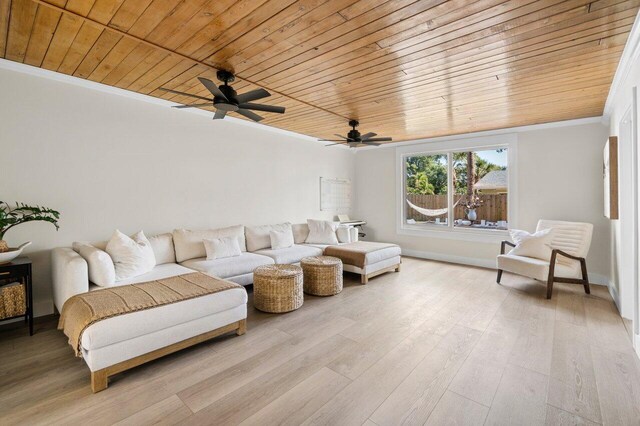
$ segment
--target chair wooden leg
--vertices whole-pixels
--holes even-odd
[[[106,370],[102,369],[104,370],[99,370],[91,373],[91,386],[93,393],[100,392],[108,387],[108,376]]]
[[[586,266],[586,262],[587,261],[583,260],[581,261],[582,277],[585,282],[584,286],[585,292],[586,294],[590,294],[590,289],[588,275]]]
[[[504,270],[498,269],[497,273],[497,277],[496,281],[499,285],[500,284],[503,271]]]
[[[553,284],[553,279],[552,277],[548,279],[547,286],[547,293],[546,297],[547,299],[551,299],[552,298]]]

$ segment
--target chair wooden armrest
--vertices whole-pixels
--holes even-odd
[[[512,247],[514,247],[517,245],[509,241],[505,240],[501,242],[501,245],[500,254],[504,254],[505,253],[505,249],[506,245],[508,245]]]
[[[552,251],[552,255],[551,259],[554,260],[555,256],[554,255],[555,252],[555,255],[560,255],[574,260],[581,261],[585,261],[585,258],[575,256],[558,249],[553,249]]]

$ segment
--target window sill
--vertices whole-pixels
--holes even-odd
[[[414,226],[405,224],[398,227],[397,232],[400,235],[406,235],[413,236],[455,240],[492,243],[497,243],[509,238],[509,234],[508,230],[499,230],[459,228],[455,227],[452,228],[443,226],[440,230],[437,225],[429,226]]]

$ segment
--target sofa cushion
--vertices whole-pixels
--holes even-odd
[[[305,243],[309,233],[309,228],[307,223],[303,223],[299,224],[292,224],[292,228],[294,239],[295,244],[301,244]]]
[[[292,225],[287,222],[286,223],[256,226],[249,226],[245,227],[246,245],[248,251],[253,252],[261,249],[270,248],[271,246],[270,231],[281,231],[292,230]]]
[[[156,264],[159,265],[167,263],[176,263],[176,259],[174,246],[173,241],[173,237],[171,233],[166,233],[157,235],[148,238],[154,253],[156,260]]]
[[[151,271],[144,274],[115,282],[113,285],[118,286],[139,283],[185,274],[194,272],[193,270],[175,263],[165,263],[167,264],[158,265],[151,270]]]
[[[209,230],[195,230],[177,229],[173,231],[173,237],[176,255],[176,260],[180,263],[190,259],[205,257],[206,253],[203,241],[205,239],[213,239],[227,237],[237,237],[242,251],[246,251],[245,235],[244,226],[238,225],[229,227]]]
[[[260,266],[275,263],[270,257],[248,252],[244,252],[239,256],[210,260],[208,260],[204,257],[185,261],[181,265],[185,267],[221,278],[226,278],[241,275],[248,273],[252,273],[254,269]]]
[[[302,258],[312,256],[318,256],[322,255],[322,249],[311,245],[297,245],[297,244],[290,247],[279,249],[265,249],[257,251],[256,254],[260,254],[271,258],[278,264],[285,264],[298,263]]]
[[[116,280],[115,275],[115,266],[109,254],[102,250],[86,242],[74,242],[72,245],[73,250],[79,254],[87,263],[89,281],[97,285],[106,287],[114,285]]]
[[[549,261],[533,258],[507,254],[497,256],[497,267],[502,270],[533,278],[542,281],[547,281],[549,270]],[[555,277],[574,278],[581,278],[581,270],[577,267],[556,263],[554,273]]]
[[[247,303],[247,294],[244,288],[231,289],[166,305],[109,318],[91,325],[84,331],[81,340],[82,349],[89,350],[96,349],[148,334],[167,328],[188,322],[220,312],[226,311]]]

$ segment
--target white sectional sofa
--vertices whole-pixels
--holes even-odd
[[[135,277],[116,281],[113,261],[105,251],[106,243],[75,243],[72,248],[57,248],[52,251],[53,290],[55,306],[60,313],[66,300],[75,295],[101,288],[139,283],[191,273],[197,271],[243,285],[253,283],[253,270],[259,266],[276,263],[297,264],[304,257],[322,255],[327,244],[306,244],[309,229],[307,224],[287,224],[246,227],[241,225],[212,230],[178,230],[148,238],[155,257],[156,265],[151,271]],[[108,377],[132,366],[185,347],[186,343],[193,344],[221,333],[234,331],[242,335],[246,327],[247,305],[247,294],[244,288],[240,287],[231,290],[154,308],[121,315],[91,324],[85,329],[80,341],[80,351],[92,373],[92,387],[95,393],[107,387]],[[207,261],[204,240],[221,239],[235,236],[240,242],[240,255]],[[385,251],[384,259],[372,258],[366,269],[344,267],[346,270],[366,274],[385,272],[393,264],[399,271],[400,251],[397,245],[393,252]],[[294,244],[288,248],[271,249],[270,230],[280,230],[289,226],[293,233]],[[340,227],[336,232],[338,245],[357,242],[357,229],[350,227]]]
[[[277,224],[245,227],[241,225],[211,230],[175,230],[171,233],[160,234],[149,238],[156,260],[156,266],[151,272],[128,279],[119,281],[114,280],[115,273],[111,271],[104,272],[105,269],[113,268],[113,264],[109,265],[110,258],[104,251],[107,242],[90,243],[96,249],[87,253],[75,244],[73,248],[57,248],[52,251],[53,285],[54,301],[55,306],[60,312],[65,301],[74,295],[89,291],[97,288],[138,283],[199,271],[243,285],[253,284],[253,270],[259,266],[276,263],[297,264],[304,257],[321,255],[326,245],[305,244],[309,230],[307,224]],[[203,242],[204,238],[221,238],[235,235],[241,242],[242,255],[207,261]],[[278,229],[284,225],[292,226],[295,244],[291,247],[275,250],[271,248],[269,233],[271,229]],[[357,230],[352,227],[339,227],[336,233],[340,245],[357,241]],[[106,275],[111,275],[111,281],[104,283]]]

